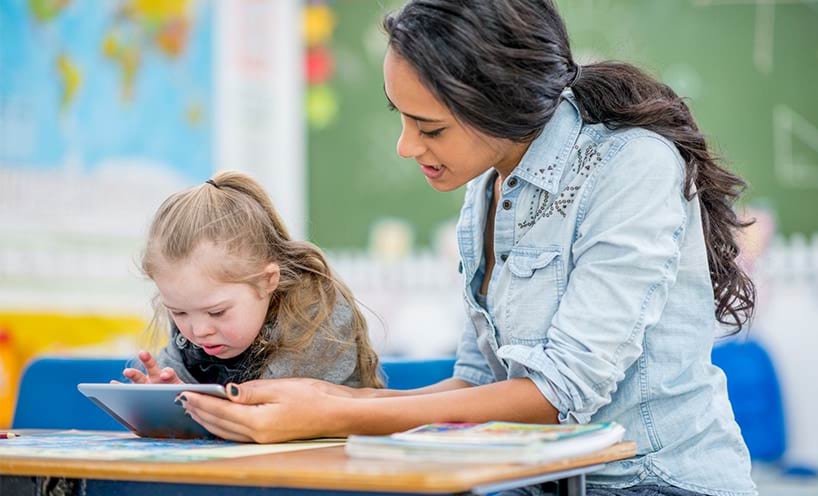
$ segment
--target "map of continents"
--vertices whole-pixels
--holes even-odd
[[[175,175],[195,181],[208,177],[213,169],[211,112],[213,85],[212,2],[208,0],[4,0],[0,5],[0,138],[0,167],[43,169],[72,167],[89,172],[111,162],[144,163],[171,169]]]

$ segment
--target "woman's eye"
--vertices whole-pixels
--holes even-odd
[[[177,311],[173,311],[170,313],[174,316],[179,317],[186,315],[186,313],[184,312]]]
[[[437,137],[443,132],[444,128],[440,128],[432,131],[425,131],[421,130],[420,133],[425,137],[431,138],[435,138]]]
[[[209,312],[209,315],[212,317],[218,317],[222,316],[225,312],[225,310],[220,310],[222,311]]]

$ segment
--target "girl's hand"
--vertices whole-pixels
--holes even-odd
[[[138,356],[147,371],[147,375],[138,369],[132,368],[127,368],[123,370],[123,375],[134,383],[141,384],[181,384],[183,383],[178,377],[175,371],[169,367],[162,369],[151,354],[146,351],[140,351]]]
[[[188,414],[211,433],[225,439],[245,442],[268,443],[342,435],[341,429],[334,424],[339,405],[352,396],[343,397],[337,394],[345,391],[343,387],[328,387],[326,382],[312,379],[273,379],[251,381],[240,385],[228,384],[227,388],[229,401],[205,395],[188,392],[183,393],[180,398]]]

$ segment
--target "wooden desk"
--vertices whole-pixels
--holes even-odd
[[[314,494],[336,491],[387,493],[483,494],[550,481],[561,481],[560,490],[571,496],[580,496],[585,494],[585,474],[601,468],[607,462],[632,457],[635,453],[635,443],[624,442],[589,456],[541,465],[467,465],[432,463],[416,463],[348,458],[340,446],[292,452],[197,462],[175,463],[63,460],[18,457],[0,458],[0,496],[18,496],[48,494],[41,486],[63,483],[72,487],[62,493],[86,496],[119,494],[156,496],[164,494],[179,496],[227,495]]]

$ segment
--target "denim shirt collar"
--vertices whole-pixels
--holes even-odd
[[[569,160],[571,150],[576,142],[582,127],[582,121],[577,103],[571,89],[565,89],[560,97],[560,102],[552,117],[545,126],[540,134],[531,144],[518,165],[511,174],[540,188],[554,195],[558,193],[560,180],[564,169]]]
[[[558,194],[562,175],[582,127],[582,121],[577,104],[570,89],[565,89],[560,97],[561,100],[553,115],[540,134],[531,144],[518,165],[508,177],[517,177],[553,195]],[[482,259],[483,235],[490,198],[488,193],[496,171],[492,168],[476,178],[470,183],[464,206],[468,205],[467,212],[461,212],[461,218],[457,229],[457,233],[462,265],[461,269],[468,281],[472,281]]]
[[[531,144],[521,160],[509,177],[517,177],[554,195],[558,194],[560,180],[582,127],[582,121],[576,101],[570,89],[565,89],[560,97],[561,100],[553,115],[540,134]],[[497,172],[492,168],[473,180],[469,187],[473,197],[464,204],[470,204],[469,214],[461,217],[461,222],[458,227],[458,236],[462,267],[465,276],[470,282],[477,271],[482,257],[483,243],[483,231],[486,221],[486,214],[490,200],[486,192],[490,191],[489,186]]]

